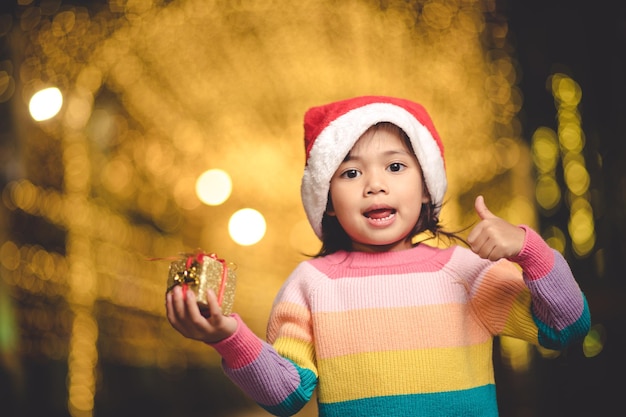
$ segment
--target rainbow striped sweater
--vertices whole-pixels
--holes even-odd
[[[495,335],[507,335],[552,349],[560,349],[585,336],[590,325],[590,313],[585,299],[563,257],[551,248],[532,230],[524,226],[527,231],[523,251],[514,259],[495,262],[481,259],[468,249],[458,246],[442,249],[421,244],[409,250],[380,253],[342,252],[301,262],[285,282],[274,303],[268,327],[267,343],[260,339],[238,317],[239,329],[230,337],[212,346],[222,355],[225,373],[253,399],[270,413],[279,416],[292,416],[309,401],[317,388],[318,411],[321,417],[378,416],[498,416],[492,358],[492,342]]]

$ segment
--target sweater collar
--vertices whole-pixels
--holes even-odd
[[[422,263],[432,259],[436,256],[441,253],[441,249],[429,246],[423,243],[412,248],[398,251],[378,252],[363,252],[355,251],[351,252],[343,251],[339,251],[325,257],[326,261],[332,264],[341,264],[348,265],[355,267],[371,266],[375,264],[382,265],[401,265],[409,263]]]

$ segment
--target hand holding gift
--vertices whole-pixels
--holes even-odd
[[[217,296],[217,300],[222,309],[222,314],[227,315],[231,314],[235,293],[236,277],[234,265],[226,263],[223,259],[219,259],[216,255],[199,252],[198,253],[186,255],[180,259],[171,263],[169,271],[167,288],[168,292],[178,285],[182,287],[184,295],[189,290],[194,292],[198,304],[203,315],[208,314],[208,308],[207,289],[211,289]]]
[[[209,343],[215,343],[233,334],[237,327],[237,320],[230,315],[234,300],[236,277],[234,266],[218,258],[215,254],[199,253],[186,255],[180,259],[171,263],[168,278],[166,301],[167,317],[172,326],[184,336]]]

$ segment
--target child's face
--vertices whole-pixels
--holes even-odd
[[[393,129],[380,127],[368,131],[362,135],[333,176],[330,183],[330,195],[333,208],[326,213],[336,217],[353,243],[353,249],[370,252],[409,249],[412,243],[407,238],[416,224],[420,214],[422,203],[428,202],[428,196],[424,188],[421,168],[415,156],[398,132]]]

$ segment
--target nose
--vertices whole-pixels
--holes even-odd
[[[365,186],[364,193],[366,196],[378,194],[380,193],[387,194],[388,188],[385,182],[380,175],[376,175],[370,174],[372,175],[368,175],[367,180]]]

